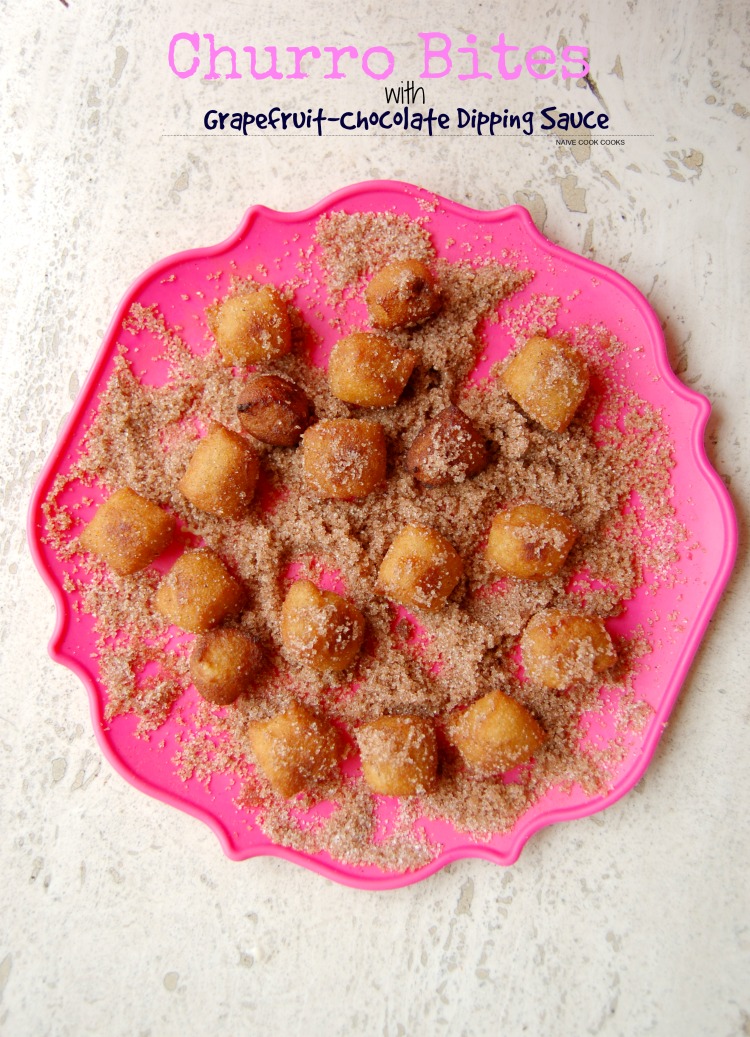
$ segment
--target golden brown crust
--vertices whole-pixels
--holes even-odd
[[[305,432],[302,438],[303,454],[303,471],[307,488],[322,498],[352,499],[366,496],[383,485],[386,477],[386,442],[384,430],[378,422],[355,419],[334,419],[320,421]]]
[[[216,422],[211,427],[207,436],[198,443],[178,487],[185,498],[198,509],[223,518],[240,519],[246,514],[252,503],[260,470],[260,460],[256,449],[245,437]]]
[[[304,705],[295,701],[287,710],[268,719],[252,722],[248,725],[247,736],[257,766],[277,794],[289,798],[331,777],[347,746],[344,737],[334,725]]]
[[[246,289],[229,296],[209,312],[208,321],[222,358],[226,363],[241,366],[273,360],[289,353],[292,347],[291,324],[286,304],[275,286],[267,285],[255,290]]]
[[[365,298],[373,327],[383,330],[395,330],[413,327],[422,323],[440,311],[442,301],[435,280],[429,268],[418,259],[404,259],[389,264],[383,267],[372,277],[365,291]]]
[[[160,583],[155,596],[155,609],[169,622],[190,632],[201,633],[217,625],[226,618],[240,611],[246,600],[246,594],[242,585],[230,573],[219,556],[207,548],[198,548],[183,553]]]
[[[425,526],[410,525],[403,528],[392,542],[380,566],[375,591],[403,605],[429,612],[440,611],[446,604],[449,596],[458,583],[463,573],[463,561],[448,540],[435,530]]]
[[[388,407],[397,403],[418,361],[418,356],[413,350],[405,349],[384,335],[367,332],[355,332],[339,340],[335,345],[329,358],[328,373],[329,386],[334,396],[347,403],[364,407]]]
[[[85,528],[79,539],[81,547],[99,557],[118,575],[130,575],[146,567],[168,547],[174,537],[175,523],[173,516],[151,501],[136,493],[127,486],[116,491],[100,505],[94,517]]]
[[[550,431],[559,433],[567,429],[589,388],[589,374],[583,356],[559,339],[536,336],[529,339],[502,372],[502,381],[509,393],[528,415]]]
[[[238,417],[243,429],[260,441],[269,445],[289,447],[296,445],[300,437],[312,420],[312,404],[304,390],[286,378],[271,374],[263,374],[254,377],[247,383],[237,400]]]
[[[238,629],[225,627],[220,627],[207,632],[196,639],[189,659],[189,673],[196,688],[204,699],[218,705],[229,705],[248,689],[252,677],[260,670],[263,660],[263,653],[256,639]]]
[[[521,638],[521,653],[526,674],[530,679],[551,689],[562,690],[577,681],[592,681],[596,675],[614,665],[617,659],[611,638],[601,618],[597,616],[574,614],[551,608],[536,614],[528,623]]]
[[[453,714],[446,721],[446,731],[451,742],[457,749],[466,767],[476,775],[489,776],[502,772],[530,760],[547,739],[546,733],[531,712],[520,703],[500,690],[495,690],[483,696],[463,710]]]
[[[419,482],[432,487],[462,482],[484,470],[490,461],[485,441],[468,416],[456,406],[451,405],[443,410],[422,428],[412,443],[405,457],[406,467]]]
[[[362,773],[365,781],[372,791],[385,795],[402,796],[423,795],[433,790],[437,784],[438,770],[438,753],[435,729],[431,720],[417,716],[386,716],[362,725],[356,733],[361,755]]]
[[[523,504],[498,513],[493,520],[484,556],[498,572],[520,579],[540,580],[555,575],[563,566],[578,536],[578,530],[567,517],[541,505]]]
[[[365,619],[360,610],[351,602],[331,591],[321,591],[309,580],[300,580],[291,585],[283,603],[281,617],[281,639],[288,656],[322,671],[343,671],[353,663],[361,649],[365,630]]]

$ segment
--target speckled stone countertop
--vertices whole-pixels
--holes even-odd
[[[346,183],[373,178],[405,179],[480,209],[521,202],[550,239],[620,271],[647,295],[663,324],[673,367],[715,404],[707,435],[710,458],[731,489],[744,534],[748,492],[747,318],[748,250],[748,11],[740,0],[525,3],[505,17],[497,4],[413,0],[410,5],[369,4],[172,0],[112,4],[101,0],[39,0],[4,6],[1,54],[3,155],[2,392],[6,444],[2,454],[0,785],[0,1032],[10,1035],[383,1034],[717,1035],[750,1034],[749,795],[747,577],[745,546],[649,771],[635,791],[598,816],[541,831],[511,869],[474,859],[453,864],[421,884],[386,894],[347,889],[278,859],[229,862],[208,827],[135,791],[104,761],[92,731],[86,695],[78,678],[46,656],[55,618],[52,598],[32,564],[24,528],[30,493],[124,290],[139,273],[164,255],[226,238],[251,203],[300,210]],[[544,136],[205,136],[204,110],[383,108],[383,85],[354,68],[345,80],[326,79],[322,64],[306,80],[178,79],[166,63],[169,40],[179,33],[215,33],[217,44],[388,47],[403,80],[420,80],[420,32],[444,32],[458,48],[474,33],[486,68],[499,33],[523,47],[586,44],[592,53],[589,79],[457,79],[469,67],[456,51],[453,74],[426,84],[428,104],[514,112],[545,107],[609,113],[618,145],[563,146]]]

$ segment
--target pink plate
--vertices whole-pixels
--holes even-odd
[[[346,187],[302,213],[280,213],[258,205],[249,210],[236,233],[217,246],[187,251],[160,261],[135,282],[118,307],[91,372],[35,490],[29,513],[29,539],[33,556],[57,603],[57,626],[49,647],[52,657],[78,674],[88,690],[94,727],[104,753],[116,769],[136,787],[207,822],[216,833],[226,854],[237,861],[265,853],[294,861],[337,881],[361,888],[395,888],[420,880],[450,862],[465,857],[482,857],[507,866],[515,861],[528,838],[546,824],[588,816],[614,802],[635,785],[646,769],[732,567],[736,548],[736,521],[728,493],[706,457],[702,438],[710,410],[708,401],[682,384],[671,371],[659,322],[643,296],[620,275],[548,242],[535,228],[527,210],[516,206],[494,212],[476,211],[401,182],[377,181]],[[46,521],[42,506],[57,475],[65,475],[80,455],[81,442],[112,370],[119,343],[126,345],[134,371],[152,383],[164,383],[166,366],[155,358],[164,347],[145,331],[123,339],[123,322],[133,304],[154,305],[190,346],[204,352],[206,327],[195,298],[226,293],[232,273],[265,280],[264,260],[275,282],[297,282],[295,302],[322,338],[332,335],[327,321],[333,313],[317,278],[300,284],[298,258],[309,249],[315,265],[314,231],[319,216],[333,212],[396,212],[424,222],[439,256],[449,259],[501,259],[535,272],[529,287],[512,298],[515,307],[543,294],[563,299],[555,327],[559,332],[579,325],[605,325],[627,348],[612,361],[618,378],[661,412],[677,461],[672,476],[676,517],[687,530],[673,579],[639,591],[613,627],[625,633],[651,621],[653,649],[635,674],[635,694],[654,709],[646,727],[630,740],[607,795],[591,797],[576,787],[570,792],[554,789],[525,813],[513,830],[478,843],[444,823],[423,822],[429,837],[443,847],[438,857],[416,871],[388,873],[374,867],[350,867],[320,853],[313,857],[273,844],[253,822],[253,814],[236,807],[232,776],[215,776],[209,785],[179,779],[173,762],[177,722],[171,717],[151,738],[135,737],[136,718],[130,715],[104,721],[107,691],[99,679],[91,617],[75,612],[63,587],[71,562],[59,559],[44,538]],[[475,373],[481,375],[511,347],[513,341],[501,322],[486,329],[487,352]],[[353,298],[347,305],[355,312],[361,303]]]

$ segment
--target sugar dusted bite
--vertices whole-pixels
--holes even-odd
[[[128,487],[124,487],[116,491],[98,507],[96,514],[86,527],[80,537],[79,542],[82,549],[99,557],[118,575],[130,575],[146,567],[168,547],[173,538],[175,527],[174,518],[159,506]]]
[[[244,289],[227,297],[214,308],[209,311],[208,320],[220,353],[226,363],[241,366],[271,361],[289,353],[292,347],[291,324],[286,304],[276,287],[267,285],[257,289]]]
[[[276,793],[284,798],[289,798],[331,778],[346,749],[345,739],[335,726],[303,704],[295,701],[286,710],[268,719],[251,722],[247,729],[247,737],[257,766]]]

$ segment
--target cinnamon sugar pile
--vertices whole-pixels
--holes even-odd
[[[482,322],[501,319],[517,340],[550,329],[557,311],[554,299],[532,298],[519,316],[511,298],[533,275],[507,265],[436,260],[424,223],[391,214],[336,214],[320,219],[317,230],[320,265],[330,301],[343,308],[377,266],[392,258],[419,258],[433,265],[443,298],[442,312],[421,327],[392,335],[394,340],[421,358],[398,405],[367,413],[384,427],[388,450],[387,481],[382,491],[354,501],[318,500],[304,490],[300,451],[259,445],[263,473],[254,508],[241,520],[220,519],[192,508],[176,487],[201,434],[214,420],[240,432],[235,401],[245,381],[212,352],[196,356],[156,310],[134,305],[123,327],[132,332],[147,331],[161,342],[171,375],[163,388],[141,384],[120,355],[87,436],[83,457],[65,479],[58,480],[46,504],[48,538],[61,555],[77,559],[70,578],[86,610],[96,617],[100,674],[109,696],[107,717],[136,712],[145,732],[178,715],[182,727],[176,765],[183,778],[230,772],[237,778],[237,806],[275,842],[311,853],[325,851],[338,861],[398,871],[421,866],[440,852],[417,822],[420,817],[442,818],[479,839],[509,829],[550,787],[579,785],[589,794],[606,792],[624,747],[620,737],[601,749],[581,748],[583,714],[602,711],[601,680],[554,693],[518,676],[515,649],[527,619],[547,606],[614,618],[644,580],[644,570],[666,577],[681,536],[670,502],[671,444],[656,411],[609,377],[608,359],[620,346],[605,329],[576,329],[567,339],[587,358],[593,381],[586,402],[566,434],[552,434],[526,418],[494,377],[480,386],[467,380],[483,347]],[[298,699],[337,723],[349,735],[353,760],[357,725],[387,714],[417,714],[436,718],[500,686],[533,711],[549,736],[533,765],[522,769],[514,780],[469,777],[443,744],[440,780],[434,792],[401,801],[387,827],[354,765],[344,777],[283,803],[254,768],[245,732],[248,721],[272,716]],[[109,491],[126,485],[176,514],[185,547],[201,541],[220,554],[248,588],[250,603],[239,624],[261,641],[269,662],[252,689],[227,710],[196,701],[186,668],[192,638],[171,637],[151,605],[159,575],[153,568],[122,578],[74,552],[82,518],[61,502],[65,487],[77,481]],[[353,672],[327,676],[281,655],[279,619],[292,565],[295,579],[335,574],[338,589],[366,615],[365,646]],[[464,559],[465,574],[444,610],[413,619],[374,593],[378,568],[394,536],[407,524],[428,525],[447,538]],[[498,580],[482,555],[487,532],[497,510],[521,502],[542,504],[571,518],[580,534],[561,573],[543,581]],[[408,474],[403,458],[422,425],[453,403],[461,407],[487,441],[491,461],[483,472],[458,484],[427,489]],[[311,337],[302,315],[291,307],[295,349],[264,368],[290,377],[308,393],[318,418],[354,417],[359,412],[331,395],[324,372],[309,361]],[[639,658],[649,650],[643,639],[618,644],[618,662],[604,680],[620,695],[615,727],[619,737],[647,722],[648,710],[628,690]],[[235,278],[233,291],[247,290],[254,283]],[[278,285],[290,304],[294,289]]]

